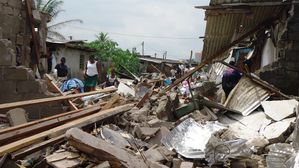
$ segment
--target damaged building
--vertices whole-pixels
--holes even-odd
[[[247,57],[251,60],[252,64],[250,71],[257,72],[262,79],[272,84],[287,94],[298,95],[299,77],[297,46],[298,12],[298,5],[296,1],[258,1],[247,0],[245,1],[225,1],[211,0],[210,6],[197,6],[196,8],[204,9],[206,14],[205,20],[207,21],[206,31],[204,39],[203,56],[203,60],[209,60],[216,57],[219,60],[223,60],[231,55],[235,58],[239,66]]]
[[[107,168],[200,168],[215,167],[250,168],[277,167],[294,168],[299,167],[299,124],[298,119],[299,107],[298,96],[299,61],[296,48],[298,44],[297,39],[298,1],[260,1],[248,0],[236,1],[211,0],[210,6],[195,6],[205,10],[207,23],[201,63],[191,68],[182,69],[181,73],[176,72],[174,80],[165,79],[173,67],[182,64],[178,61],[144,56],[140,56],[141,67],[146,73],[140,75],[130,72],[131,78],[119,77],[113,86],[96,85],[95,91],[84,92],[84,83],[73,79],[60,81],[52,74],[44,73],[53,70],[48,68],[49,51],[54,52],[56,62],[64,55],[70,64],[71,72],[74,76],[82,77],[83,64],[94,51],[84,46],[83,41],[59,41],[45,38],[48,16],[35,10],[31,0],[0,0],[0,57],[0,113],[0,168],[39,167],[57,168],[74,167]],[[241,77],[227,96],[221,84],[223,75],[228,68],[238,71]],[[228,64],[233,59],[237,64]]]

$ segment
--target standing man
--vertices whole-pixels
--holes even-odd
[[[56,70],[57,68],[57,73],[58,81],[63,82],[67,80],[68,71],[68,67],[65,65],[66,61],[65,57],[62,57],[61,59],[61,63],[56,65],[55,68]]]

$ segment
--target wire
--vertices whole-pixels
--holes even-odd
[[[130,34],[114,32],[106,32],[105,30],[105,32],[113,35],[124,36],[132,37],[145,38],[151,38],[164,39],[181,40],[200,40],[199,38],[189,37],[181,37],[167,36],[151,35],[134,34]],[[102,31],[94,29],[82,27],[70,25],[68,26],[74,28],[78,29],[90,31],[95,32],[100,32]]]

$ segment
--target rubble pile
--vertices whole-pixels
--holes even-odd
[[[25,167],[52,167],[56,168],[71,167],[96,167],[100,168],[117,167],[146,167],[163,168],[169,167],[173,168],[218,167],[293,167],[297,166],[298,144],[298,125],[296,117],[298,112],[298,101],[294,99],[282,99],[276,95],[271,94],[262,87],[243,78],[229,95],[222,105],[220,101],[222,97],[221,87],[214,82],[207,81],[207,78],[194,80],[187,85],[188,92],[182,88],[187,87],[182,83],[165,93],[166,85],[158,79],[144,78],[136,85],[132,81],[120,82],[118,88],[111,88],[99,89],[95,92],[79,93],[62,93],[56,99],[68,100],[65,105],[73,104],[79,109],[31,122],[27,122],[25,112],[20,109],[15,109],[8,111],[7,116],[1,116],[1,121],[14,120],[15,126],[0,130],[0,139],[1,143],[0,152],[3,164],[21,165]],[[14,104],[1,104],[0,108],[18,107]],[[39,99],[39,103],[50,101],[46,99]],[[23,117],[15,117],[14,110]],[[52,79],[47,82],[53,85]]]

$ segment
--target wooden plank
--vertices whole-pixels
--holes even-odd
[[[49,120],[23,128],[12,131],[4,134],[0,134],[0,144],[4,145],[24,138],[47,130],[61,125],[76,119],[84,117],[88,115],[95,114],[93,113],[100,112],[98,111],[102,108],[99,106],[95,106],[95,107],[80,111],[81,112],[74,113]]]
[[[223,53],[228,50],[232,47],[239,43],[246,38],[251,35],[267,26],[271,25],[276,20],[278,20],[275,18],[271,18],[267,19],[259,24],[251,30],[246,33],[231,43],[217,51],[209,58],[205,60],[192,70],[185,74],[180,78],[174,81],[174,83],[165,89],[164,92],[168,92],[169,91],[194,73],[201,69],[203,67],[207,64],[211,63],[213,60]]]
[[[127,104],[129,105],[120,106],[110,109],[102,111],[98,113],[81,118],[65,124],[61,126],[42,132],[30,137],[11,143],[7,145],[3,146],[0,147],[0,156],[2,156],[6,153],[11,153],[19,150],[23,148],[42,141],[46,139],[47,138],[53,138],[61,135],[65,133],[68,129],[76,127],[83,127],[103,120],[109,117],[115,116],[116,115],[121,114],[131,109],[135,105],[131,104]]]
[[[61,96],[65,95],[63,93],[53,81],[53,79],[47,74],[45,74],[45,77],[48,82],[48,86],[49,84],[51,89],[52,88],[55,92],[60,94]],[[69,105],[71,110],[78,110],[78,109],[71,100],[67,100],[67,101]]]
[[[32,9],[32,0],[25,0],[26,9],[26,13],[28,18],[31,30],[33,45],[34,53],[36,57],[36,62],[34,62],[37,66],[40,71],[39,66],[40,53],[39,49],[38,40],[37,32],[35,32],[34,22],[33,18]]]
[[[25,150],[24,151],[12,154],[12,158],[15,160],[19,160],[22,159],[27,156],[33,153],[41,150],[45,148],[56,144],[59,143],[63,142],[65,137],[64,135],[60,135],[60,136],[44,141]]]
[[[96,94],[103,93],[113,92],[117,90],[116,88],[108,88],[106,89],[95,91],[83,93],[69,95],[65,96],[53,97],[48,98],[38,99],[23,101],[16,102],[12,103],[0,104],[0,110],[1,110],[20,107],[32,105],[55,102],[65,100],[81,97],[92,95]]]
[[[109,101],[109,102],[102,107],[102,110],[106,110],[111,108],[113,104],[117,102],[120,98],[119,94],[115,94]]]
[[[3,134],[16,130],[27,127],[37,124],[50,120],[64,116],[69,115],[80,112],[84,110],[86,110],[92,108],[96,108],[94,107],[86,107],[81,109],[68,112],[52,116],[37,120],[33,121],[20,125],[16,126],[3,129],[0,129],[0,135]],[[106,103],[104,102],[99,105],[101,106],[105,104]]]
[[[72,128],[66,132],[66,137],[70,145],[74,146],[77,149],[95,157],[99,160],[102,161],[109,161],[110,164],[112,164],[112,167],[120,167],[139,168],[143,168],[148,167],[143,160],[132,154],[127,152],[127,151],[103,140],[85,132],[77,128]]]

